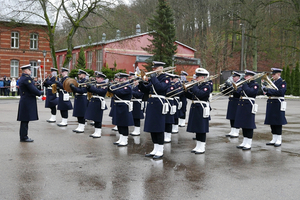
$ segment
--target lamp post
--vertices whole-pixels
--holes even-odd
[[[243,62],[244,54],[243,56],[244,52],[244,37],[245,29],[244,24],[240,24],[241,27],[242,25],[242,39],[241,54],[241,71],[243,71]]]
[[[46,50],[43,50],[44,62],[44,81],[45,79],[45,70],[46,66],[45,65],[45,59],[47,52]]]

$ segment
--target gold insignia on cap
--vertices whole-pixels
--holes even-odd
[[[28,83],[31,83],[31,80],[28,80]]]

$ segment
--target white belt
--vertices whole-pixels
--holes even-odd
[[[131,99],[131,101],[136,101],[141,102],[143,100],[141,99]]]
[[[233,96],[234,95],[229,95],[229,98],[232,98]]]
[[[152,98],[160,98],[165,99],[165,96],[160,95],[156,95],[150,94],[149,97]]]
[[[167,100],[174,100],[174,98],[172,98],[166,97]]]
[[[114,100],[115,103],[130,103],[130,101],[128,100]]]
[[[76,93],[74,94],[78,96],[85,95],[86,97],[87,93],[79,94],[81,93]]]
[[[277,99],[284,100],[284,97],[271,97],[270,95],[269,99]]]
[[[46,88],[52,90],[52,87],[50,86]]]
[[[179,97],[174,97],[174,99],[179,100],[181,98]]]
[[[240,99],[252,100],[255,101],[255,98],[247,97],[240,97]]]
[[[192,101],[192,103],[200,103],[203,104],[201,103],[207,104],[209,102],[203,101]]]
[[[101,100],[102,102],[104,99],[104,97],[100,96],[94,96],[94,94],[92,98],[97,98]]]

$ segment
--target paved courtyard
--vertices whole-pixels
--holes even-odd
[[[259,106],[256,121],[257,128],[254,132],[252,151],[242,151],[235,147],[242,142],[242,137],[231,139],[224,137],[230,130],[229,121],[225,119],[228,99],[225,97],[212,103],[210,131],[207,135],[206,153],[202,155],[196,155],[189,152],[195,147],[194,134],[186,133],[186,128],[179,128],[179,134],[172,134],[172,143],[165,144],[164,159],[157,161],[144,157],[145,153],[151,151],[153,147],[149,133],[142,132],[141,136],[135,137],[129,136],[129,145],[125,147],[118,147],[112,144],[118,139],[118,133],[112,130],[111,118],[107,116],[110,110],[105,110],[101,139],[93,139],[88,136],[93,133],[93,126],[87,125],[84,133],[78,134],[72,132],[77,126],[76,118],[69,117],[69,125],[64,128],[45,122],[50,116],[50,109],[44,108],[44,102],[38,101],[39,121],[29,122],[29,137],[35,140],[34,143],[20,143],[18,133],[20,124],[16,120],[18,105],[18,99],[0,99],[0,128],[1,132],[0,149],[1,160],[0,169],[0,199],[43,199],[47,200],[60,199],[160,199],[293,199],[299,199],[300,193],[300,133],[300,99],[288,99],[286,117],[289,124],[283,127],[283,145],[277,148],[265,145],[271,138],[270,127],[263,124],[266,107],[266,98],[256,99]],[[60,123],[61,118],[59,112],[57,118]],[[108,106],[110,99],[106,99]],[[72,110],[68,114],[72,117]],[[130,127],[131,132],[134,127]]]

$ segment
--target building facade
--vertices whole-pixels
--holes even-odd
[[[106,40],[105,34],[102,35],[102,41],[95,43],[77,46],[73,48],[72,55],[73,53],[72,60],[67,67],[70,69],[74,69],[79,55],[80,49],[83,48],[85,53],[86,59],[87,68],[96,71],[101,71],[102,67],[107,67],[113,69],[125,69],[128,74],[129,71],[134,72],[137,66],[140,70],[145,68],[142,66],[146,64],[146,60],[152,56],[152,55],[142,49],[151,43],[148,39],[152,39],[148,32],[146,33],[140,33],[138,24],[136,34],[128,37],[120,38],[120,34],[117,30],[117,35],[115,39],[111,40]],[[200,59],[194,58],[194,55],[196,50],[188,46],[176,41],[177,47],[177,52],[174,58],[174,66],[176,66],[176,71],[179,72],[182,70],[187,71],[191,77],[194,73],[196,68],[200,66]],[[63,67],[63,63],[66,57],[67,49],[56,51],[57,61],[59,68]]]
[[[47,37],[46,31],[47,27],[44,25],[25,23],[21,23],[5,21],[0,21],[0,77],[7,76],[5,77],[17,78],[21,76],[21,71],[20,67],[27,64],[32,64],[32,76],[40,79],[39,65],[43,66],[42,71],[41,69],[42,78],[44,78],[44,71],[46,77],[49,73],[52,66],[52,61],[49,44]],[[39,64],[39,59],[42,62]]]

